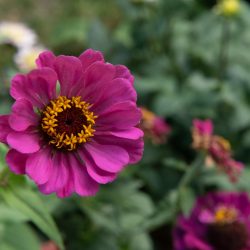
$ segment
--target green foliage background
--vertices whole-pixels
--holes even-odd
[[[0,0],[0,20],[14,20],[26,23],[39,35],[39,40],[48,48],[59,54],[78,55],[88,47],[102,51],[108,61],[114,64],[126,64],[136,77],[135,86],[138,91],[138,102],[166,119],[172,127],[172,131],[167,142],[163,145],[154,145],[146,139],[144,157],[138,165],[128,167],[114,183],[102,186],[100,192],[96,197],[86,198],[75,196],[62,200],[53,195],[47,196],[41,195],[33,183],[24,177],[11,174],[6,167],[5,159],[6,148],[0,144],[0,163],[1,167],[0,184],[0,250],[35,250],[40,248],[41,242],[51,239],[62,249],[73,250],[162,250],[172,249],[171,229],[179,212],[189,213],[197,196],[212,190],[250,191],[250,153],[250,10],[247,3],[241,1],[241,11],[237,16],[229,18],[218,16],[214,11],[212,1],[179,0],[175,1],[165,0],[148,1],[144,0],[37,0]],[[214,121],[216,133],[222,135],[232,143],[235,158],[245,163],[246,168],[242,177],[237,184],[231,184],[223,174],[214,169],[208,169],[202,166],[192,180],[182,185],[184,176],[194,164],[203,165],[203,156],[198,156],[191,148],[191,134],[190,130],[193,118],[210,118]],[[9,80],[17,71],[13,63],[14,49],[2,45],[0,49],[0,76],[0,114],[9,112],[12,101],[8,94]]]

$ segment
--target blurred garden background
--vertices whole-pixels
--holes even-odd
[[[77,250],[173,250],[172,230],[179,214],[189,215],[197,197],[208,192],[221,190],[250,192],[250,10],[248,1],[232,0],[94,0],[0,0],[0,114],[8,113],[13,102],[9,95],[10,79],[18,72],[26,72],[35,67],[34,61],[40,52],[46,49],[52,50],[56,54],[72,55],[79,56],[87,47],[102,51],[107,61],[113,64],[125,64],[135,76],[135,85],[138,95],[138,105],[143,107],[143,120],[141,125],[145,133],[145,146],[143,158],[139,164],[127,167],[113,183],[101,186],[100,192],[94,197],[81,197],[76,195],[62,200],[53,195],[47,196],[40,194],[33,182],[22,176],[16,176],[9,171],[5,161],[6,147],[0,143],[0,250],[54,250],[58,249]],[[224,146],[230,153],[235,162],[244,165],[244,170],[237,172],[237,178],[217,163],[204,155],[204,148],[194,145],[196,137],[192,128],[194,119],[212,119],[214,127],[214,133],[223,137]],[[19,47],[22,39],[33,42],[24,49]]]

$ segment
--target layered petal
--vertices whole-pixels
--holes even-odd
[[[12,128],[17,131],[23,131],[27,129],[28,127],[33,125],[34,126],[38,124],[39,118],[34,112],[33,107],[31,103],[24,99],[20,99],[16,101],[12,107],[12,112],[9,118],[9,123]]]
[[[137,97],[135,89],[129,84],[128,80],[120,78],[111,81],[103,84],[102,88],[96,96],[95,101],[93,104],[92,109],[94,112],[98,114],[102,112],[113,105],[127,101],[136,102]]]
[[[39,134],[34,133],[30,131],[25,131],[27,132],[10,132],[7,137],[7,142],[10,147],[17,150],[18,152],[26,154],[38,152],[40,148],[40,139],[38,135]]]
[[[106,136],[102,135],[95,138],[95,139],[99,144],[106,145],[116,145],[126,150],[129,155],[129,164],[134,164],[141,160],[143,153],[144,147],[144,143],[143,138],[140,138],[136,140],[132,140],[125,138],[120,138],[113,136]]]
[[[20,99],[25,99],[31,103],[36,107],[42,108],[50,101],[48,100],[54,99],[56,94],[56,87],[57,77],[56,72],[49,68],[40,68],[42,69],[37,69],[30,72],[27,76],[20,74],[16,75],[12,80],[11,88],[10,92],[12,97],[17,100]]]
[[[113,80],[115,72],[115,69],[113,65],[105,63],[100,62],[96,62],[90,66],[86,71],[82,80],[78,83],[81,87],[76,95],[80,95],[86,101],[92,104],[95,103],[95,100],[98,100],[102,94],[102,91],[106,84]]]
[[[9,115],[0,115],[0,142],[8,144],[7,143],[7,137],[10,132],[12,132],[12,130],[9,124]]]
[[[79,57],[79,58],[81,62],[83,67],[83,71],[86,71],[90,65],[91,66],[94,63],[99,61],[100,62],[104,62],[104,60],[103,56],[101,52],[90,49],[88,49],[82,53]]]
[[[39,188],[41,192],[45,194],[49,194],[55,192],[57,192],[63,188],[66,184],[68,180],[68,178],[70,178],[68,169],[69,169],[67,158],[68,157],[61,152],[57,152],[52,158],[52,167],[53,171],[50,171],[50,174],[46,183],[39,185]]]
[[[52,156],[50,149],[46,148],[47,149],[42,149],[34,154],[30,155],[26,163],[26,172],[30,178],[36,182],[39,185],[46,183],[49,179],[52,174],[53,176],[53,171],[54,171],[53,167]]]
[[[138,128],[134,127],[132,127],[132,128],[124,130],[120,130],[102,131],[96,131],[95,133],[96,135],[105,136],[115,136],[115,137],[128,139],[135,140],[142,138],[144,134],[142,130]]]
[[[132,102],[124,102],[122,103],[118,103],[114,105],[110,108],[104,111],[100,114],[99,115],[96,126],[99,130],[110,130],[119,128],[120,129],[128,129],[137,125],[140,121],[141,117],[141,113],[140,109],[136,107],[136,105]]]
[[[121,171],[125,165],[129,163],[129,156],[127,152],[127,151],[120,147],[113,145],[102,145],[93,141],[91,142],[86,144],[85,147],[88,152],[98,167],[105,171],[113,173],[117,173]]]
[[[71,90],[76,83],[78,82],[82,75],[83,71],[82,65],[81,61],[77,58],[72,56],[59,56],[55,59],[54,64],[54,68],[57,73],[61,89],[60,88],[61,95],[69,97],[70,95]]]
[[[189,233],[185,235],[184,240],[188,248],[188,249],[192,249],[207,250],[212,250],[214,249],[203,241],[201,240],[193,234],[190,233],[189,235]]]
[[[99,188],[99,184],[91,178],[87,172],[86,167],[83,162],[81,162],[75,157],[76,156],[72,154],[68,156],[68,165],[70,170],[70,174],[68,180],[68,181],[64,187],[57,193],[59,197],[63,197],[67,196],[73,191],[82,196],[92,196],[96,194]]]
[[[45,52],[41,53],[36,61],[36,63],[39,68],[46,67],[53,68],[54,62],[56,58],[56,56],[50,51],[43,51]]]
[[[134,82],[134,76],[132,75],[127,67],[123,65],[116,65],[115,68],[116,72],[115,74],[115,78],[123,78],[128,80],[130,84],[133,84]]]
[[[78,151],[78,153],[81,159],[85,162],[86,166],[86,169],[90,177],[98,183],[102,184],[106,184],[115,180],[117,176],[117,174],[106,171],[99,168],[96,164],[93,159],[85,149],[82,149]]]
[[[28,158],[28,155],[24,154],[21,153],[13,149],[10,149],[6,156],[6,161],[8,165],[9,166],[11,171],[17,174],[25,174],[25,170],[26,162]]]

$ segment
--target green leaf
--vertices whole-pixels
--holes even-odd
[[[18,210],[10,208],[10,207],[5,204],[1,204],[0,207],[0,222],[10,222],[14,223],[19,222],[23,222],[28,220],[28,216],[25,215]]]
[[[151,250],[153,249],[153,245],[151,240],[148,234],[144,233],[140,233],[142,234],[137,234],[133,237],[131,239],[129,250]]]
[[[177,204],[178,200],[178,196],[177,191],[173,190],[166,194],[166,195],[160,202],[157,206],[157,209],[155,209],[156,212],[143,223],[142,223],[141,227],[141,231],[151,231],[163,225],[168,222],[172,221],[174,218],[176,214]]]
[[[15,223],[15,224],[6,225],[3,238],[2,239],[0,245],[0,249],[3,250],[11,250],[9,249],[18,250],[39,250],[40,248],[40,243],[38,239],[35,234],[28,225],[23,224],[19,223]]]
[[[180,191],[179,193],[180,197],[179,196],[180,203],[180,207],[183,214],[187,216],[189,215],[191,210],[193,207],[195,200],[195,195],[192,189],[187,187],[183,187]]]
[[[77,200],[77,203],[82,211],[88,215],[95,225],[109,230],[116,235],[123,234],[126,232],[136,231],[140,226],[154,211],[154,206],[152,201],[149,196],[138,190],[139,186],[138,182],[120,182],[112,184],[112,189],[104,190],[98,194],[98,196],[92,198],[81,200]]]
[[[59,247],[63,250],[64,248],[62,239],[58,230],[52,218],[44,205],[35,193],[30,190],[16,187],[11,187],[13,188],[8,188],[1,190],[1,194],[7,204],[13,209],[15,209],[21,213],[26,216],[44,233],[51,239],[55,241]]]
[[[8,149],[4,144],[0,143],[0,169],[1,171],[4,167],[5,166],[6,166],[5,158],[6,152],[7,154]]]

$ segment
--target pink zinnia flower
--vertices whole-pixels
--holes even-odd
[[[174,250],[250,250],[250,225],[249,221],[250,215],[250,199],[247,193],[219,192],[215,193],[210,193],[202,197],[198,198],[191,213],[188,217],[184,217],[183,215],[179,216],[175,227],[173,231]]]
[[[167,124],[163,118],[158,116],[152,112],[147,109],[143,107],[141,108],[142,112],[142,121],[140,125],[140,126],[143,130],[145,134],[145,136],[151,139],[153,143],[158,144],[162,144],[166,142],[167,137],[171,130],[171,128],[168,123]]]
[[[18,74],[13,78],[10,93],[15,100],[11,114],[0,116],[0,141],[10,146],[6,159],[11,170],[18,174],[27,174],[38,186],[42,193],[47,194],[55,192],[60,197],[68,196],[75,192],[80,195],[85,196],[94,195],[98,190],[99,184],[105,184],[114,180],[119,172],[128,164],[136,163],[141,159],[143,150],[143,133],[137,126],[141,118],[141,111],[136,105],[136,93],[133,86],[133,77],[126,67],[119,65],[115,66],[105,62],[101,52],[88,49],[79,58],[71,56],[60,56],[56,57],[53,53],[48,51],[41,53],[37,61],[38,68],[26,75]]]

